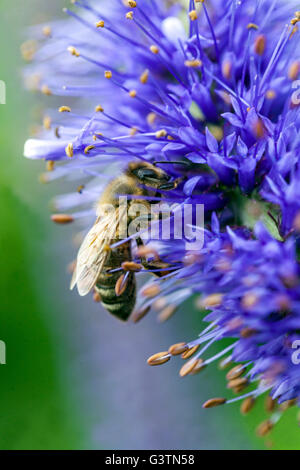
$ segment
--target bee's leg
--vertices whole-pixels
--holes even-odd
[[[158,277],[162,277],[170,273],[169,269],[171,265],[160,260],[161,259],[156,259],[149,261],[148,261],[146,257],[142,255],[140,258],[141,259],[141,263],[145,269],[150,271],[151,273],[152,274]],[[139,236],[136,240],[136,241],[138,248],[146,247],[145,246],[145,245],[140,237]]]

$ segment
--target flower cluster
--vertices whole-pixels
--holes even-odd
[[[177,240],[147,241],[148,252],[168,264],[170,269],[142,287],[133,318],[137,321],[152,307],[159,310],[159,318],[164,321],[190,296],[197,293],[199,309],[210,311],[203,320],[209,324],[195,340],[174,345],[148,359],[150,365],[162,364],[178,354],[186,361],[180,371],[180,375],[194,374],[223,356],[222,364],[237,363],[227,374],[229,389],[238,394],[248,386],[250,390],[233,399],[213,398],[203,405],[209,407],[242,399],[241,412],[249,411],[258,395],[268,392],[270,410],[278,403],[279,407],[259,429],[261,436],[269,432],[285,408],[300,401],[300,366],[294,345],[300,344],[300,275],[298,258],[300,223],[300,112],[300,46],[298,26],[300,19],[296,1],[264,0],[192,0],[188,1],[158,0],[112,0],[108,2],[75,0],[71,8],[65,10],[69,20],[32,28],[33,39],[23,44],[22,53],[29,63],[24,73],[28,86],[41,91],[53,101],[53,107],[45,113],[41,133],[26,142],[25,157],[47,160],[47,168],[42,181],[64,180],[73,191],[56,198],[57,213],[52,218],[57,223],[76,221],[86,230],[95,216],[93,207],[110,179],[119,175],[131,161],[148,161],[161,168],[179,183],[170,191],[162,193],[162,199],[181,204],[205,204],[205,227],[193,227],[204,232],[204,245],[197,251],[188,251],[186,243]],[[227,337],[226,348],[211,357],[205,358],[210,345]],[[56,111],[57,96],[64,100]]]

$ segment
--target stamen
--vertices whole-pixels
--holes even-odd
[[[169,361],[170,360],[170,356],[167,350],[163,352],[160,352],[155,354],[148,358],[147,362],[150,366],[154,366],[163,364]]]
[[[68,224],[74,221],[74,219],[71,215],[65,214],[55,214],[51,215],[51,220],[56,223],[59,224]]]
[[[214,407],[219,406],[226,403],[226,399],[224,398],[213,398],[208,400],[201,406],[206,409]]]

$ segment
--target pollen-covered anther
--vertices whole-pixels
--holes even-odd
[[[181,368],[179,372],[180,377],[184,377],[189,374],[193,371],[194,367],[196,367],[198,361],[195,357],[195,359],[192,359],[184,364]]]
[[[103,20],[101,20],[97,22],[96,25],[97,28],[104,28],[105,24]]]
[[[159,260],[159,256],[156,250],[149,245],[142,245],[144,246],[140,246],[137,251],[138,256],[142,257],[146,256],[153,257],[155,261],[156,260]]]
[[[161,323],[162,323],[168,320],[175,312],[177,308],[175,305],[168,305],[159,313],[158,317],[158,321]]]
[[[221,305],[223,298],[223,294],[219,293],[215,293],[215,294],[208,295],[208,296],[203,299],[202,299],[201,303],[203,307],[208,308],[213,307],[217,307]]]
[[[51,129],[52,120],[51,119],[49,116],[45,116],[43,120],[43,125],[44,129],[49,130]]]
[[[115,286],[115,290],[116,296],[121,296],[126,290],[128,283],[128,278],[125,279],[125,274],[122,274],[118,279]]]
[[[188,346],[186,343],[182,342],[178,343],[177,343],[170,346],[168,352],[173,356],[181,355],[183,353],[188,350]]]
[[[276,92],[274,90],[270,89],[271,90],[267,90],[266,94],[266,98],[269,99],[274,99],[276,96]]]
[[[134,0],[127,0],[127,2],[126,2],[129,7],[133,8],[137,7],[137,2]]]
[[[224,60],[222,63],[222,74],[228,81],[231,77],[232,73],[232,62],[229,60]]]
[[[132,98],[135,98],[137,94],[137,91],[133,89],[134,90],[130,90],[129,92],[129,96]]]
[[[138,131],[139,130],[135,127],[132,127],[129,131],[129,135],[133,137],[134,136],[135,136]]]
[[[259,28],[257,24],[253,23],[248,23],[247,28],[247,29],[251,30],[250,29],[258,30]]]
[[[188,359],[199,349],[200,345],[194,345],[196,346],[188,347],[190,348],[181,354],[181,358],[185,360]]]
[[[197,20],[198,17],[197,12],[196,10],[191,10],[189,13],[190,20],[193,21]]]
[[[270,420],[265,420],[267,421],[264,421],[258,426],[256,431],[258,436],[260,437],[264,437],[265,436],[273,429],[274,425]]]
[[[47,96],[51,96],[52,95],[52,91],[50,89],[48,85],[44,84],[41,89],[41,92]]]
[[[157,117],[157,116],[154,112],[150,112],[147,116],[147,119],[146,117],[148,125],[153,125]]]
[[[288,76],[290,80],[295,80],[298,78],[300,71],[300,61],[294,61],[290,66],[288,72]]]
[[[152,309],[150,308],[152,307],[148,306],[137,310],[132,313],[131,320],[133,323],[137,323],[138,322],[147,315],[147,313]]]
[[[147,69],[141,74],[140,78],[140,82],[143,84],[146,84],[148,80],[149,76],[149,70]]]
[[[292,400],[287,400],[281,404],[280,403],[280,407],[281,411],[285,411],[290,408],[296,405],[297,404],[297,400],[295,399],[290,399]]]
[[[207,400],[201,407],[206,409],[222,405],[226,403],[226,399],[224,398],[214,398]]]
[[[138,272],[141,271],[142,267],[143,267],[141,264],[133,262],[134,261],[124,261],[121,266],[124,271]]]
[[[156,283],[157,284],[152,284],[142,289],[141,294],[145,297],[152,298],[158,295],[161,291],[160,286]]]
[[[95,112],[104,112],[104,108],[100,105],[97,105],[95,108]]]
[[[24,42],[21,46],[21,48],[20,48],[23,59],[28,62],[31,62],[33,59],[37,50],[37,43],[35,40],[29,39],[29,40]]]
[[[133,11],[129,11],[131,12],[127,12],[125,16],[127,20],[128,19],[133,20]]]
[[[265,35],[261,34],[259,35],[258,35],[255,41],[254,48],[255,53],[261,56],[264,54],[266,46],[266,39]]]
[[[184,63],[185,66],[191,68],[197,68],[201,67],[203,63],[202,62],[202,61],[198,59],[194,59],[192,60],[186,60]]]
[[[70,143],[66,146],[65,151],[66,155],[70,158],[72,158],[74,154],[74,150],[73,145],[74,144]]]
[[[246,309],[252,308],[253,307],[257,304],[259,299],[258,298],[256,294],[254,293],[248,292],[250,293],[245,294],[242,299],[242,306]]]
[[[108,70],[109,71],[105,71],[104,73],[104,77],[107,79],[111,79],[112,77],[112,72]]]
[[[169,355],[168,351],[163,351],[165,352],[160,352],[153,355],[149,357],[147,361],[148,365],[153,366],[160,365],[165,363],[169,361],[171,356]]]
[[[227,384],[227,388],[232,389],[236,389],[236,388],[240,389],[245,387],[248,383],[248,382],[247,378],[243,377],[240,377],[229,381]]]
[[[59,224],[68,224],[74,221],[74,219],[71,215],[67,214],[52,214],[51,216],[51,220],[56,223]]]
[[[164,129],[160,129],[162,130],[158,130],[155,134],[155,137],[158,139],[162,138],[167,136],[167,131]]]
[[[255,399],[252,397],[248,397],[244,399],[240,407],[240,413],[244,415],[250,412],[253,407],[255,403]]]
[[[89,154],[90,150],[94,149],[96,147],[93,145],[89,145],[85,147],[84,152],[86,155]]]
[[[198,373],[206,368],[205,361],[203,359],[199,358],[198,357],[196,364],[190,373],[190,375],[194,375],[198,374]]]
[[[159,53],[159,49],[158,46],[154,45],[152,45],[150,46],[150,50],[153,54],[157,54]]]
[[[76,57],[79,57],[80,55],[80,54],[77,49],[73,46],[69,46],[67,49],[68,52],[72,55]]]
[[[276,404],[275,399],[274,401],[270,395],[268,395],[265,400],[265,407],[266,411],[270,413],[270,412],[274,411]]]
[[[233,367],[226,375],[226,379],[229,381],[238,378],[243,374],[244,370],[244,366],[240,364]]]
[[[55,162],[52,160],[48,160],[46,163],[46,169],[48,172],[53,171],[55,166]]]
[[[66,112],[71,112],[71,108],[68,106],[64,106],[66,105],[62,106],[59,108],[59,112],[61,113]]]
[[[52,31],[51,27],[47,25],[48,26],[44,26],[42,31],[44,36],[49,37],[51,36],[52,32]]]

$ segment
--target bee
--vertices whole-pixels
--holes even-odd
[[[100,296],[102,304],[109,313],[124,321],[128,319],[134,308],[136,299],[136,283],[134,271],[127,271],[125,280],[122,270],[118,269],[125,262],[132,261],[132,254],[131,239],[119,244],[114,248],[109,248],[120,239],[120,225],[124,219],[128,225],[132,219],[129,214],[130,204],[141,196],[155,197],[162,190],[167,191],[176,187],[176,183],[165,171],[147,162],[131,162],[123,174],[116,178],[108,184],[96,206],[96,212],[97,218],[94,225],[86,236],[79,250],[70,288],[73,289],[76,285],[80,295],[85,297],[93,288]],[[119,195],[130,195],[135,197],[124,204],[120,204]],[[113,216],[109,211],[103,214],[103,207],[107,206],[115,208]],[[125,281],[118,293],[116,285],[121,285],[123,280]],[[149,205],[149,201],[141,199],[144,205]],[[142,244],[140,238],[137,244]]]

